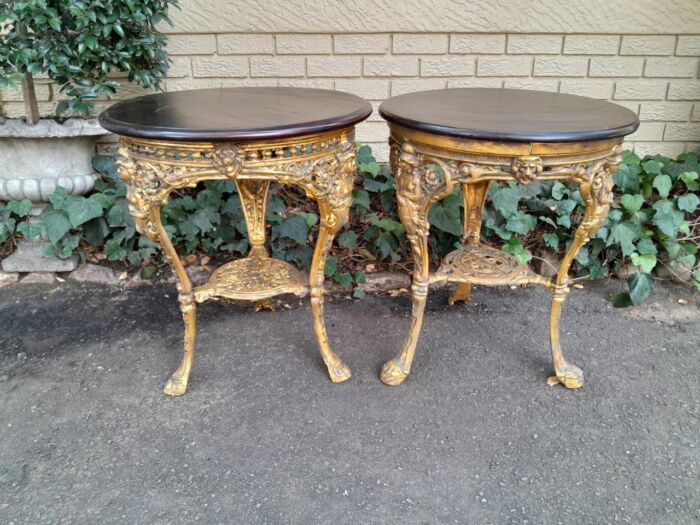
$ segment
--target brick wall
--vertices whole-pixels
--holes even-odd
[[[165,86],[166,90],[235,86],[305,86],[349,91],[370,100],[375,107],[386,97],[414,91],[450,87],[500,87],[530,89],[576,94],[609,100],[629,108],[638,114],[642,123],[638,131],[628,138],[628,146],[641,154],[656,153],[673,156],[689,150],[700,150],[700,82],[699,75],[700,35],[673,35],[440,33],[397,33],[296,34],[226,33],[171,34],[169,48],[173,63]],[[372,145],[381,160],[387,159],[387,127],[375,111],[368,121],[358,126],[358,139]],[[17,91],[5,91],[0,95],[2,115],[21,116],[23,108]],[[38,91],[43,113],[50,113],[55,105],[53,87],[39,82]],[[129,87],[120,92],[119,98],[131,97],[142,91]]]

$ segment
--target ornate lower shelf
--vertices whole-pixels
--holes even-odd
[[[214,272],[207,283],[194,289],[195,301],[200,302],[219,298],[256,301],[282,294],[289,293],[304,297],[308,291],[308,278],[305,274],[286,262],[266,256],[250,256],[223,265]]]
[[[465,246],[448,254],[437,271],[430,276],[430,283],[445,282],[465,283],[490,286],[507,285],[540,284],[549,287],[553,286],[552,281],[530,270],[528,266],[520,264],[513,256],[505,252],[483,245],[477,246]]]

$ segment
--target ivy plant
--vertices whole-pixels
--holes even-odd
[[[628,273],[627,290],[612,297],[616,307],[643,303],[655,285],[653,275],[661,266],[683,276],[700,290],[700,269],[697,252],[700,239],[700,168],[697,155],[691,152],[673,160],[659,156],[640,157],[627,151],[614,178],[615,199],[606,222],[577,256],[572,269],[578,279],[598,279],[613,273]],[[125,185],[118,178],[114,159],[99,155],[93,164],[102,175],[93,194],[87,197],[69,195],[63,188],[56,191],[37,220],[27,221],[30,201],[12,201],[0,207],[0,242],[9,243],[17,235],[33,238],[44,232],[51,243],[50,252],[64,258],[76,252],[86,256],[97,254],[112,261],[122,261],[150,276],[163,262],[159,247],[137,233],[128,210]],[[411,260],[403,227],[397,215],[394,177],[386,166],[379,165],[368,146],[359,145],[357,155],[358,174],[349,223],[340,233],[325,266],[326,275],[361,298],[365,267],[370,264],[392,270],[410,270]],[[482,241],[512,254],[523,264],[547,251],[563,255],[572,242],[575,230],[584,213],[584,205],[577,186],[554,181],[534,182],[524,186],[494,183],[489,187],[482,229]],[[243,212],[234,182],[214,181],[202,184],[195,190],[174,194],[162,211],[164,226],[181,253],[246,255],[249,247]],[[308,271],[319,220],[315,204],[289,188],[276,185],[271,190],[267,208],[268,240],[272,255]],[[454,193],[433,206],[429,212],[431,226],[430,251],[434,264],[460,244],[463,220],[463,203],[458,187]]]
[[[147,88],[158,88],[160,77],[166,73],[168,65],[165,49],[166,39],[155,27],[162,21],[170,22],[167,10],[179,0],[4,0],[0,5],[0,87],[23,81],[24,96],[30,108],[28,118],[33,122],[39,118],[31,75],[44,74],[57,83],[64,97],[55,110],[58,116],[67,112],[84,116],[93,108],[95,99],[103,95],[112,96],[119,86],[114,74],[125,74],[129,81]]]

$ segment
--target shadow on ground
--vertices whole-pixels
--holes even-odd
[[[333,349],[353,368],[354,378],[339,386],[328,381],[313,338],[308,304],[275,312],[252,313],[251,306],[210,304],[199,307],[198,353],[188,395],[170,399],[159,392],[179,360],[182,328],[175,292],[169,288],[142,288],[125,293],[107,288],[66,283],[54,285],[15,285],[0,291],[0,523],[283,523],[304,524],[319,523],[697,523],[700,518],[698,473],[700,308],[685,288],[658,288],[650,305],[625,313],[610,308],[605,285],[574,291],[565,306],[561,333],[567,357],[586,371],[587,386],[577,392],[544,385],[550,370],[547,333],[548,293],[541,289],[475,289],[473,304],[446,308],[447,291],[432,292],[412,377],[400,388],[385,387],[376,378],[380,365],[397,351],[408,327],[409,299],[372,296],[361,301],[332,300],[325,310]],[[680,296],[691,302],[683,307],[675,302]]]

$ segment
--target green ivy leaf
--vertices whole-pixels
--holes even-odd
[[[34,222],[23,222],[18,225],[17,226],[16,230],[23,235],[26,239],[32,240],[38,237],[42,232],[42,227],[38,224],[32,223]]]
[[[431,225],[441,230],[458,236],[462,235],[463,227],[460,215],[460,209],[459,204],[460,198],[453,194],[440,201],[433,205],[429,211],[428,220]]]
[[[651,274],[639,272],[629,277],[627,281],[629,288],[629,293],[632,304],[637,305],[642,304],[650,294],[654,287],[654,281]]]
[[[334,275],[337,283],[341,285],[344,288],[349,288],[352,283],[352,277],[349,273],[345,272]]]
[[[110,239],[105,246],[105,252],[109,260],[120,260],[124,259],[127,255],[127,253],[121,245],[120,242],[114,239]]]
[[[507,187],[503,187],[494,192],[492,196],[492,201],[495,208],[505,217],[509,217],[517,211],[520,197],[518,190],[515,188]]]
[[[102,215],[102,206],[97,199],[87,198],[81,196],[69,195],[66,199],[63,208],[66,210],[71,226],[75,228],[92,219]]]
[[[71,224],[64,211],[56,210],[48,207],[40,214],[40,219],[46,231],[49,241],[53,244],[58,243],[63,236],[71,230]]]
[[[641,272],[650,273],[657,264],[657,260],[656,255],[651,254],[641,255],[637,253],[632,253],[631,257],[632,263],[636,266],[640,268]]]
[[[353,291],[353,297],[357,299],[361,299],[365,297],[366,295],[365,291],[363,289],[356,287]]]
[[[661,232],[671,238],[675,238],[676,232],[683,222],[684,220],[684,212],[675,209],[672,202],[667,200],[659,200],[653,206],[655,213],[653,219],[653,223],[658,227]]]
[[[685,184],[688,190],[692,191],[696,191],[700,188],[700,184],[698,181],[699,176],[697,172],[684,172],[680,173],[679,177],[681,181]]]
[[[520,239],[514,238],[500,248],[505,252],[509,253],[515,257],[520,264],[527,264],[532,258],[532,254],[528,250],[524,248]]]
[[[623,221],[613,226],[607,241],[607,247],[614,243],[618,243],[622,249],[623,255],[629,256],[634,251],[634,241],[640,237],[642,232],[641,227],[638,225],[629,221]]]
[[[350,250],[354,249],[357,245],[357,241],[358,239],[357,234],[351,230],[347,230],[343,232],[338,236],[338,244],[341,246]]]
[[[325,265],[324,272],[327,277],[331,277],[336,273],[338,265],[338,259],[334,256],[328,256]]]
[[[292,214],[279,225],[279,234],[295,241],[300,244],[306,244],[309,228],[306,218],[304,214]]]
[[[555,251],[559,249],[559,236],[555,233],[543,233],[543,239],[546,245],[550,248]]]
[[[657,250],[656,246],[650,238],[646,237],[640,240],[637,244],[637,252],[642,255],[657,255]]]
[[[661,174],[655,177],[652,184],[662,198],[668,197],[670,190],[672,186],[672,181],[669,175]]]
[[[660,162],[656,160],[650,160],[642,162],[642,166],[645,172],[650,174],[655,175],[661,174],[664,165]]]
[[[677,206],[679,209],[689,213],[693,213],[696,209],[700,203],[700,200],[696,194],[692,193],[688,193],[677,198]]]
[[[625,209],[631,213],[635,213],[639,211],[644,203],[644,197],[640,194],[626,194],[621,197],[620,202]]]
[[[16,215],[20,217],[24,217],[31,211],[32,203],[29,199],[25,199],[20,201],[14,200],[9,201],[6,205],[9,210]]]

